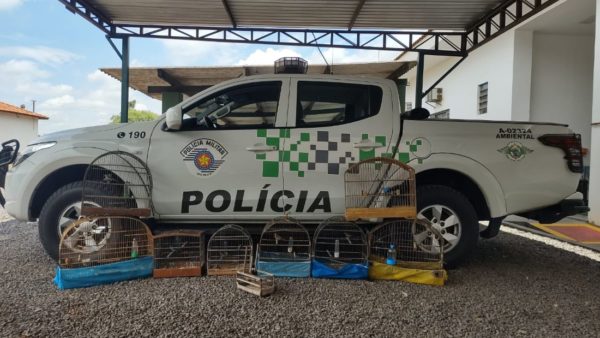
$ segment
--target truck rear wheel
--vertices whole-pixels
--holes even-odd
[[[445,241],[444,248],[444,261],[448,267],[454,267],[460,264],[470,257],[476,247],[479,236],[479,227],[477,214],[473,206],[467,198],[460,192],[450,187],[439,185],[426,185],[417,187],[417,202],[418,218],[428,220],[442,235]]]
[[[38,228],[40,240],[47,254],[54,260],[58,260],[60,238],[63,231],[74,221],[80,217],[83,182],[75,182],[63,186],[51,195],[43,206],[39,217]],[[85,190],[90,189],[90,193],[101,194],[101,190],[92,186],[88,186]],[[100,207],[94,203],[86,202],[90,206]],[[107,239],[110,235],[111,234],[107,234]]]

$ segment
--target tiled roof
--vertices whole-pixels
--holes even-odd
[[[22,108],[5,103],[0,101],[0,112],[13,113],[19,115],[26,116],[39,119],[43,119],[45,120],[50,118],[47,116],[32,112]]]

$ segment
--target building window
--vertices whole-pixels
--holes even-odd
[[[440,120],[447,119],[451,118],[449,116],[450,110],[448,109],[441,111],[430,115],[429,119],[435,119]]]
[[[486,114],[488,110],[488,82],[479,85],[478,88],[478,113],[481,114]]]

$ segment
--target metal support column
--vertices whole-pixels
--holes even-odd
[[[122,65],[121,74],[122,72],[121,87],[121,110],[120,114],[121,118],[121,123],[128,123],[129,95],[129,37],[123,35],[122,39],[122,48],[121,53]]]
[[[422,108],[423,90],[423,86],[425,55],[423,52],[418,52],[418,59],[416,79],[415,98],[415,104],[414,108]]]

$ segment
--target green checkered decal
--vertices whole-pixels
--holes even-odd
[[[327,131],[319,131],[301,132],[292,138],[290,128],[282,129],[260,129],[256,131],[260,143],[277,147],[278,151],[256,154],[256,159],[262,161],[262,177],[279,177],[281,166],[286,170],[297,173],[298,177],[305,177],[306,173],[314,171],[325,172],[332,175],[338,175],[345,170],[348,164],[378,156],[391,157],[393,153],[381,152],[381,148],[386,150],[387,142],[386,136],[374,136],[373,140],[385,147],[369,150],[359,150],[353,147],[353,143],[359,140],[352,140],[350,133],[344,133],[337,135],[332,135]],[[410,152],[397,152],[397,159],[405,163],[410,160]],[[362,133],[361,138],[365,140],[372,139],[370,135]]]

